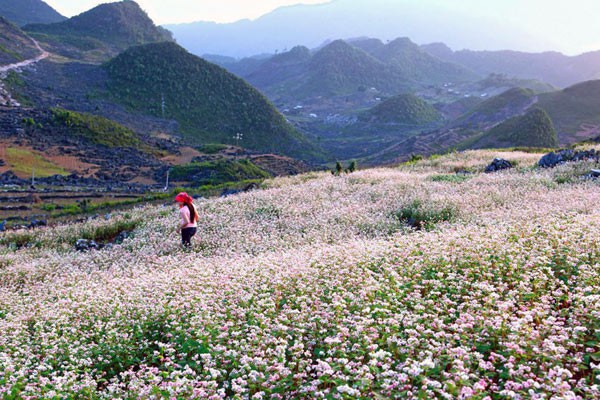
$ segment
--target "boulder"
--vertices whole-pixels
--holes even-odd
[[[492,162],[492,163],[487,166],[485,170],[486,173],[494,172],[506,169],[509,169],[513,167],[512,163],[511,163],[507,160],[500,158],[495,158]]]
[[[580,161],[589,160],[600,161],[600,152],[593,149],[589,150],[575,151],[571,149],[563,149],[556,152],[551,152],[543,156],[538,162],[538,166],[545,168],[552,168],[563,163],[571,161]]]
[[[83,252],[92,250],[96,250],[101,248],[101,246],[97,244],[94,240],[80,239],[79,238],[76,242],[75,247],[77,251],[83,251]]]
[[[131,236],[131,232],[125,231],[123,231],[119,233],[114,240],[114,243],[117,244],[122,244],[124,240],[130,237]]]
[[[31,221],[28,227],[29,229],[33,229],[39,227],[43,227],[47,226],[47,221],[45,220],[37,220],[35,219]]]

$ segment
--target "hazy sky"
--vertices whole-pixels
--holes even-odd
[[[136,2],[142,7],[157,24],[179,23],[201,21],[232,22],[244,19],[255,19],[281,6],[300,4],[314,4],[327,2],[330,0],[166,0],[137,0]],[[101,3],[114,2],[110,0],[43,0],[65,16],[70,17],[81,13]]]
[[[402,5],[410,4],[422,6],[425,12],[435,12],[440,9],[450,9],[466,18],[483,19],[493,21],[496,26],[514,27],[514,33],[523,32],[529,36],[538,38],[534,49],[526,48],[530,51],[556,50],[568,54],[578,54],[586,51],[600,50],[600,0],[372,0],[374,4],[381,2],[401,9]],[[289,5],[327,3],[334,0],[137,0],[140,5],[157,24],[164,24],[202,21],[231,22],[243,19],[255,19],[279,7]],[[74,16],[97,5],[112,0],[44,0],[65,16]],[[351,6],[366,0],[335,0]],[[403,36],[402,26],[398,26],[398,32],[391,33],[396,36]],[[449,38],[440,37],[437,41],[444,41]],[[487,31],[488,36],[494,32]]]

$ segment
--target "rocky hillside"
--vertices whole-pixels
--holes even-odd
[[[45,44],[50,50],[68,57],[78,59],[105,59],[118,53],[132,46],[148,43],[167,41],[173,41],[171,34],[163,28],[156,26],[135,1],[122,1],[113,3],[102,4],[90,10],[63,22],[51,24],[38,24],[28,25],[23,28]]]
[[[0,66],[3,65],[15,63],[28,59],[33,58],[40,53],[32,40],[20,29],[11,22],[0,16]]]
[[[67,19],[42,0],[2,0],[0,3],[0,15],[11,21],[19,26],[23,26],[29,24],[46,24],[60,22]]]

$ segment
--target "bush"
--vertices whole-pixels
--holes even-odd
[[[203,145],[198,148],[199,151],[206,154],[215,154],[228,148],[228,146],[224,144],[214,143],[210,143]]]
[[[431,181],[436,182],[461,183],[462,183],[472,178],[468,175],[462,174],[440,174],[438,175],[432,175],[430,178]]]
[[[452,222],[458,217],[458,211],[454,205],[447,205],[440,208],[433,206],[425,206],[421,200],[415,200],[395,213],[396,218],[412,227],[416,229],[421,229],[432,230],[438,222]]]
[[[121,232],[131,232],[138,226],[141,221],[136,219],[127,219],[125,220],[120,220],[108,225],[96,226],[85,229],[80,233],[79,237],[88,240],[93,240],[97,242],[109,242],[116,238]]]

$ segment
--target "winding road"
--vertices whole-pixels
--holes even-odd
[[[50,54],[42,48],[36,40],[30,37],[36,47],[40,51],[40,55],[34,58],[22,61],[18,63],[11,64],[0,66],[0,79],[5,78],[7,73],[10,71],[19,69],[30,65],[38,62],[48,57]],[[19,103],[11,97],[10,93],[6,90],[0,81],[0,104],[11,105],[9,106],[20,107]]]

